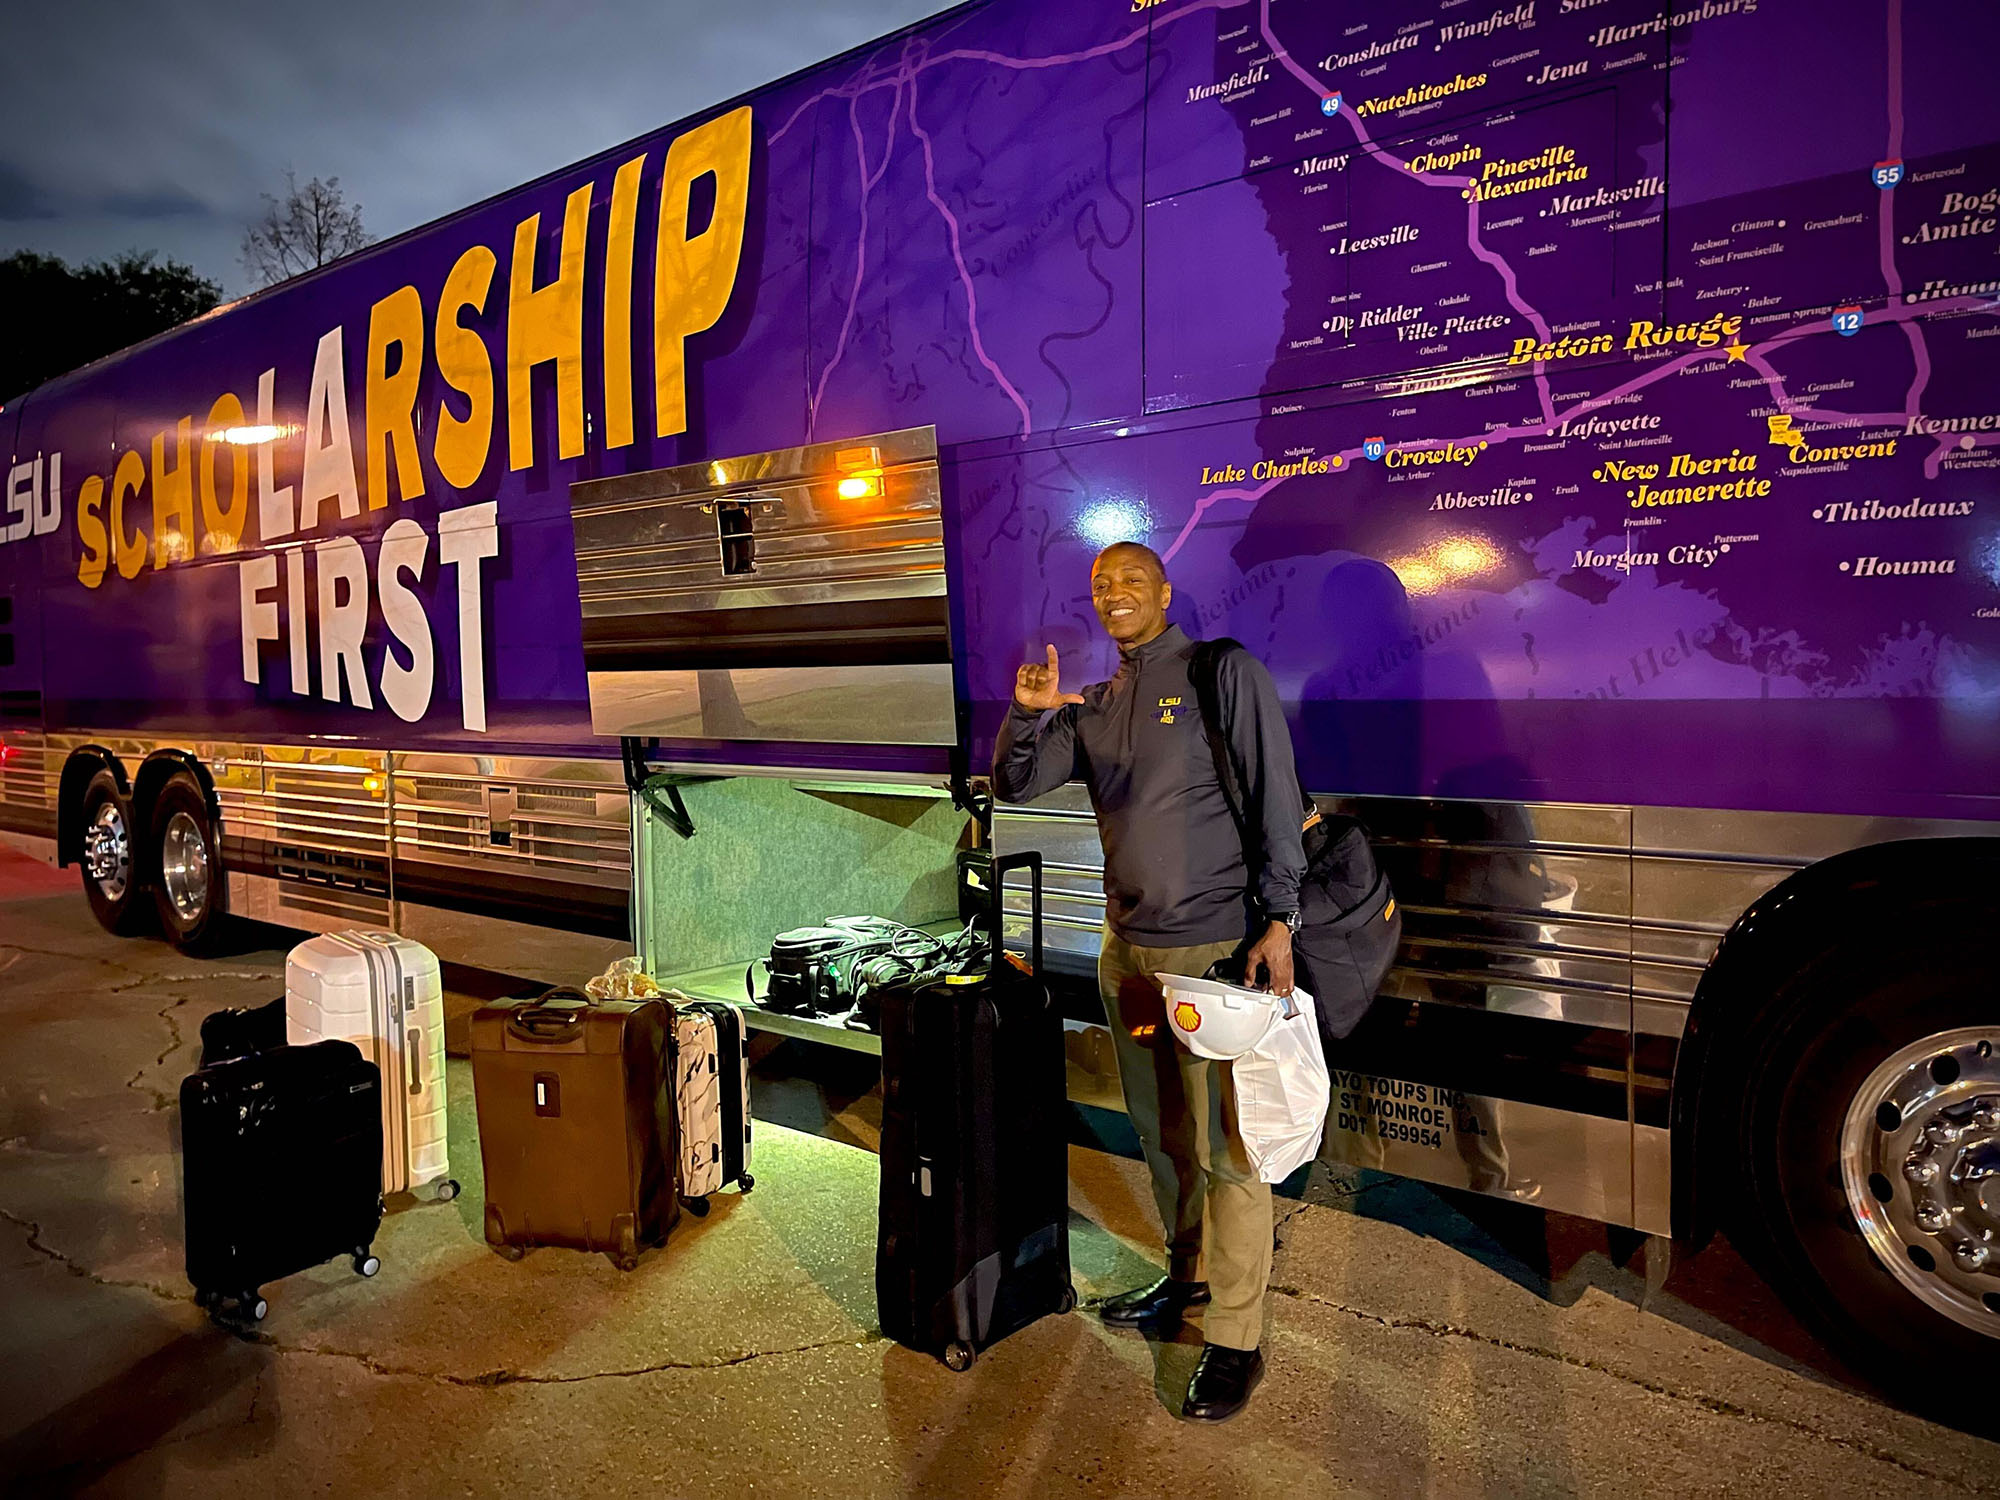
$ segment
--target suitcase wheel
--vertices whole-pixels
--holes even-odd
[[[1078,1297],[1073,1285],[1065,1287],[1057,1302],[1057,1313],[1065,1315],[1074,1311],[1078,1304]]]
[[[526,1251],[524,1247],[514,1244],[501,1244],[493,1247],[495,1252],[510,1262],[519,1262],[524,1258]]]
[[[682,1206],[687,1212],[696,1217],[706,1217],[710,1211],[711,1206],[707,1198],[695,1198],[689,1197],[682,1199]]]
[[[970,1345],[960,1341],[952,1341],[946,1345],[943,1354],[943,1361],[948,1368],[955,1372],[964,1372],[970,1369],[976,1361],[977,1355]]]
[[[462,1191],[460,1185],[456,1180],[446,1179],[435,1186],[435,1200],[439,1202],[449,1202],[455,1200]]]
[[[356,1252],[352,1258],[353,1270],[362,1278],[372,1278],[379,1272],[381,1264],[380,1259],[364,1249]]]
[[[267,1314],[268,1304],[254,1288],[238,1294],[227,1294],[211,1291],[198,1291],[196,1295],[197,1304],[207,1308],[212,1321],[224,1325],[241,1320],[254,1323],[262,1321]]]
[[[746,1172],[740,1179],[740,1187],[742,1192],[747,1193],[753,1189],[755,1180],[753,1176]]]
[[[634,1253],[617,1252],[610,1255],[611,1262],[622,1272],[630,1272],[636,1269],[639,1263],[639,1257]]]

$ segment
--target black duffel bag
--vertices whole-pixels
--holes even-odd
[[[287,1045],[286,999],[282,996],[264,1005],[252,1008],[229,1008],[210,1013],[201,1021],[199,1031],[201,1046],[200,1066],[204,1068]]]
[[[1349,1036],[1362,1021],[1394,962],[1402,931],[1401,915],[1385,875],[1377,866],[1363,825],[1348,815],[1323,816],[1301,781],[1300,794],[1305,811],[1302,840],[1308,865],[1299,889],[1301,924],[1292,941],[1296,982],[1314,998],[1323,1041],[1329,1046]],[[1196,643],[1189,671],[1221,787],[1244,847],[1246,866],[1254,870],[1260,840],[1246,824],[1246,801],[1223,733],[1217,688],[1219,659],[1228,651],[1246,649],[1231,638]]]

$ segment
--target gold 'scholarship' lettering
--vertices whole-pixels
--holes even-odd
[[[599,247],[592,211],[601,183],[576,185],[553,223],[538,210],[518,221],[505,274],[494,248],[477,243],[462,250],[432,296],[413,284],[392,289],[366,309],[364,330],[327,329],[314,348],[301,419],[296,385],[287,416],[279,401],[277,368],[255,375],[254,420],[246,420],[245,387],[216,394],[203,422],[190,413],[130,442],[103,473],[82,476],[75,486],[76,577],[96,589],[114,569],[120,578],[347,523],[428,492],[421,433],[429,436],[429,470],[462,501],[492,475],[496,415],[505,419],[507,467],[530,468],[539,456],[531,380],[539,366],[554,366],[554,457],[572,460],[585,450],[586,357],[601,360],[602,446],[620,448],[634,439],[633,313],[639,287],[649,280],[652,307],[653,432],[670,438],[687,427],[687,342],[718,322],[737,284],[748,201],[753,115],[745,106],[676,137],[656,175],[658,226],[651,278],[635,277],[634,250],[647,156],[628,159],[614,172],[597,278],[601,305],[587,309],[587,265]],[[37,535],[60,515],[61,454],[23,466],[7,492]],[[427,359],[445,392],[431,421],[416,409]],[[359,430],[348,414],[348,370],[361,358]],[[712,207],[694,223],[695,188],[713,180]],[[479,331],[497,295],[505,307],[498,336]],[[601,316],[595,348],[584,337],[586,315]],[[11,536],[0,514],[0,540]]]

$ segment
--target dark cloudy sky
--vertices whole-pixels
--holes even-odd
[[[0,26],[0,255],[23,247],[86,260],[146,248],[189,262],[234,295],[251,289],[237,257],[243,228],[291,166],[300,178],[338,176],[376,239],[399,232],[946,8],[948,0],[295,0],[257,6],[220,0],[8,0]]]

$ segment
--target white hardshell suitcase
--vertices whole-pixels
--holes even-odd
[[[313,937],[292,949],[286,964],[286,1039],[296,1046],[335,1038],[352,1042],[381,1069],[384,1155],[383,1192],[427,1191],[441,1200],[457,1196],[458,1184],[449,1177],[447,1134],[443,996],[439,961],[425,946],[388,932],[357,931]]]
[[[675,1101],[681,1127],[680,1193],[688,1208],[698,1215],[707,1211],[706,1199],[734,1179],[747,1193],[755,1183],[750,1173],[751,1129],[747,1056],[741,1014],[727,1003],[695,1001],[670,993],[675,1008]]]

